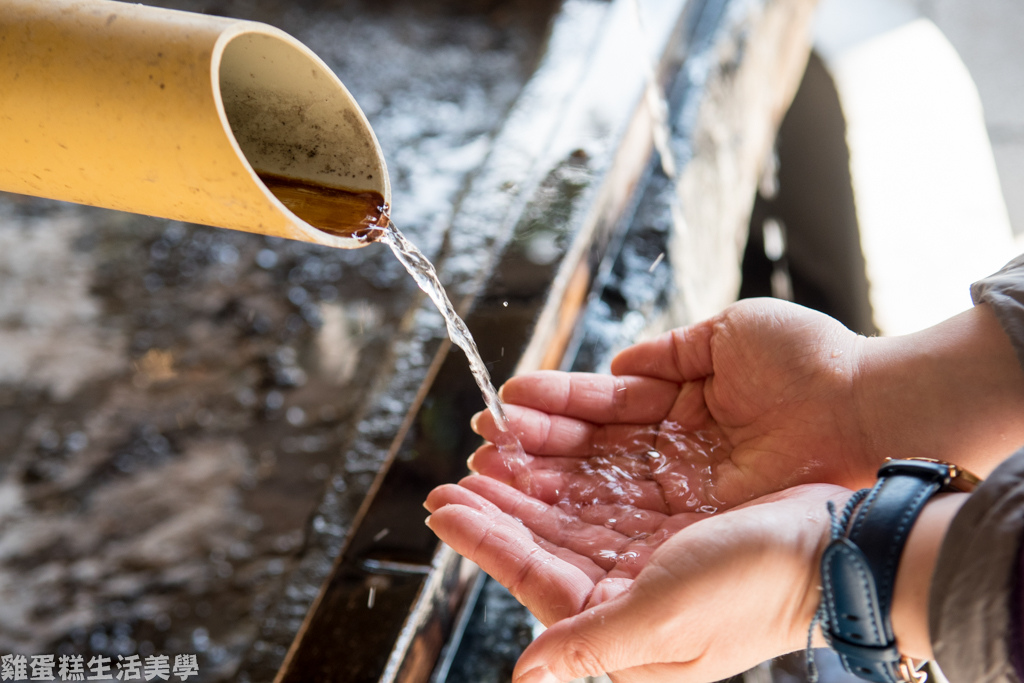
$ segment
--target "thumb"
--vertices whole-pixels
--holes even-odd
[[[671,330],[652,339],[640,342],[619,352],[611,362],[611,372],[615,375],[635,375],[658,378],[674,382],[686,382],[708,377],[714,373],[714,366],[711,343],[719,316],[688,326]]]
[[[654,641],[649,630],[642,629],[636,615],[644,613],[626,591],[577,615],[557,622],[542,633],[527,647],[517,663],[513,677],[513,683],[561,683],[588,676],[596,676],[656,661],[654,652],[649,652]],[[618,586],[608,586],[610,593],[618,592]],[[599,583],[594,593],[603,590]]]

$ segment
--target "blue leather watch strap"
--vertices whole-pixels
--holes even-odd
[[[904,546],[915,521],[926,503],[932,496],[950,484],[953,472],[948,464],[927,461],[889,461],[879,471],[879,479],[864,500],[843,536],[832,541],[823,554],[821,563],[823,587],[823,630],[830,644],[838,653],[845,668],[860,677],[878,683],[896,683],[905,679],[900,671],[900,655],[895,640],[890,616],[896,572]]]

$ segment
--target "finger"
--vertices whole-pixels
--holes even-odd
[[[519,439],[525,451],[532,454],[585,455],[593,455],[593,444],[600,431],[600,426],[587,421],[548,413],[544,411],[506,403],[505,410],[512,431]],[[480,412],[472,418],[471,425],[475,432],[489,441],[494,442],[502,432],[489,412]]]
[[[668,513],[677,508],[684,510],[685,497],[677,502],[665,496],[670,489],[675,496],[679,487],[685,487],[685,481],[679,482],[680,478],[686,476],[667,470],[655,474],[651,462],[658,463],[645,454],[640,456],[628,455],[587,458],[525,457],[529,475],[516,477],[510,472],[503,455],[490,445],[484,445],[469,458],[469,467],[474,472],[518,489],[549,505],[561,504],[576,509],[597,505],[618,505],[630,508]],[[700,503],[695,498],[690,508],[696,508]]]
[[[517,529],[513,520],[494,517],[471,507],[450,503],[439,508],[427,520],[427,524],[440,538],[457,552],[477,564],[487,573],[504,586],[544,624],[551,624],[578,613],[586,602],[593,588],[594,581],[578,567],[560,559],[537,544],[521,526]]]
[[[636,506],[615,504],[607,505],[597,504],[580,508],[579,513],[581,520],[591,524],[600,524],[634,540],[648,536],[659,530],[668,518],[666,514],[661,512],[638,508]]]
[[[626,593],[633,584],[632,579],[616,578],[611,578],[597,582],[586,605],[586,610],[597,605],[614,599]]]
[[[683,383],[680,387],[673,405],[670,409],[667,417],[662,424],[662,433],[670,436],[680,432],[691,432],[713,428],[715,422],[709,411],[705,396],[706,379],[700,379]]]
[[[519,520],[534,533],[558,547],[565,548],[585,557],[606,570],[614,569],[618,553],[624,550],[630,539],[615,531],[600,525],[587,524],[574,515],[540,501],[498,481],[482,476],[469,476],[459,484],[490,500],[508,515]]]
[[[585,460],[578,458],[556,458],[524,456],[525,474],[509,467],[506,457],[492,444],[484,444],[466,461],[471,472],[495,479],[549,502],[557,502],[563,474],[577,471]],[[542,497],[538,491],[553,491],[554,499],[550,501],[547,496]]]
[[[594,423],[572,417],[551,414],[535,409],[509,404],[504,408],[512,429],[519,439],[525,451],[534,455],[550,455],[576,457],[587,457],[599,454],[651,448],[657,431],[657,423],[609,424]],[[489,412],[482,412],[474,416],[470,424],[476,432],[489,441],[494,442],[502,433]],[[671,404],[665,407],[666,412],[672,408]]]
[[[501,389],[501,397],[507,403],[532,408],[549,414],[566,416],[601,424],[614,423],[646,423],[657,422],[665,416],[678,391],[677,383],[646,377],[631,377],[586,373],[573,373],[554,371],[540,371],[514,377],[506,382]]]
[[[665,419],[656,423],[602,425],[510,404],[506,406],[506,414],[525,451],[533,455],[581,458],[599,455],[642,453],[652,449],[665,453],[691,448],[693,444],[708,446],[720,445],[724,443],[717,424],[708,409],[704,395],[705,381],[686,382],[679,388]],[[490,411],[482,411],[474,416],[471,423],[475,431],[493,443],[503,435]],[[555,469],[559,466],[552,464],[545,466]]]
[[[501,476],[494,476],[498,471],[508,468],[502,462],[504,457],[493,444],[488,442],[479,447],[470,457],[467,462],[470,469],[474,472],[502,480]],[[546,455],[538,456],[526,454],[523,459],[524,464],[533,472],[540,470],[552,472],[570,472],[577,471],[585,460],[587,456],[573,457],[561,457],[553,455]]]
[[[667,514],[684,503],[668,500],[660,480],[652,479],[649,471],[632,474],[615,473],[609,477],[609,472],[601,468],[565,472],[542,469],[532,469],[527,477],[514,478],[502,471],[499,464],[476,467],[477,461],[474,457],[474,471],[486,477],[520,490],[531,497],[548,505],[558,505],[565,509],[578,511],[591,506],[616,505],[643,510],[648,510]],[[695,508],[701,503],[695,500],[690,508]]]
[[[599,473],[551,473],[542,470],[531,473],[529,494],[550,505],[559,505],[566,509],[580,510],[594,506],[612,506],[617,505],[663,513],[670,513],[670,506],[659,483],[647,478],[634,477],[618,479],[609,479]]]
[[[474,509],[499,522],[509,524],[514,531],[520,532],[529,537],[543,549],[562,560],[578,568],[594,582],[604,579],[607,571],[587,557],[543,539],[527,529],[522,523],[506,516],[497,506],[478,494],[462,486],[451,484],[439,486],[430,493],[424,505],[432,513],[447,505],[460,505]]]
[[[607,454],[588,453],[575,456],[539,455],[523,454],[518,461],[532,473],[547,473],[557,477],[563,475],[586,475],[608,480],[616,478],[626,481],[652,479],[655,472],[674,466],[678,454],[668,457],[656,451],[649,442],[654,442],[653,438],[643,437],[630,446],[623,445],[618,448],[602,448]],[[485,443],[476,450],[467,461],[467,465],[474,472],[504,481],[508,480],[508,457],[492,443]],[[679,444],[689,449],[685,454],[703,458],[702,462],[708,460],[703,452],[698,452],[692,444],[696,441],[688,436],[684,435],[673,440],[670,447]]]
[[[433,489],[428,495],[423,506],[432,514],[445,505],[461,505],[475,509],[491,516],[502,514],[500,508],[485,498],[457,484],[444,484]]]
[[[712,375],[714,371],[711,350],[711,341],[719,318],[715,317],[690,326],[672,330],[650,340],[638,343],[620,352],[612,361],[611,370],[614,375],[634,375],[676,382],[691,381]]]

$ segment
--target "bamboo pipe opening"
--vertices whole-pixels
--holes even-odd
[[[335,237],[349,238],[352,226],[361,223],[371,230],[356,231],[356,236],[371,234],[372,228],[386,223],[386,203],[390,198],[390,187],[384,160],[368,123],[353,97],[327,66],[298,43],[292,44],[279,35],[259,33],[229,35],[213,65],[226,127],[260,183],[286,210],[304,223]]]

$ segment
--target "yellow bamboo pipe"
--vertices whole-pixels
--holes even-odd
[[[294,215],[257,175],[267,173],[313,184],[359,192],[375,192],[390,203],[390,185],[381,149],[366,118],[344,85],[314,53],[290,35],[264,24],[104,0],[0,0],[0,190],[348,248],[365,245],[361,240],[329,234]]]

